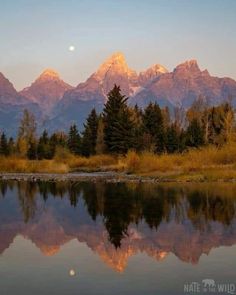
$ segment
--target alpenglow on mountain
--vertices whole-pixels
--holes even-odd
[[[39,78],[28,87],[23,89],[20,93],[21,95],[26,97],[31,101],[36,103],[45,111],[50,113],[51,110],[54,106],[63,96],[66,91],[73,88],[73,87],[61,80],[58,73],[50,69],[46,69],[39,77]]]
[[[162,107],[167,106],[172,109],[177,106],[187,108],[197,99],[201,96],[211,105],[216,105],[226,100],[230,97],[233,105],[236,105],[236,81],[230,78],[220,78],[211,76],[207,70],[201,70],[198,65],[196,60],[187,61],[179,65],[170,73],[164,66],[157,64],[139,73],[129,68],[122,53],[115,53],[109,58],[84,82],[75,87],[73,87],[63,81],[54,70],[47,69],[28,87],[19,92],[16,91],[11,83],[0,73],[0,129],[8,132],[14,135],[23,109],[27,108],[35,114],[40,128],[45,128],[51,131],[62,129],[67,130],[72,123],[76,123],[81,130],[88,113],[89,113],[93,107],[100,113],[106,100],[108,92],[112,89],[115,83],[120,86],[123,94],[129,97],[129,104],[144,107],[150,102],[156,102]]]

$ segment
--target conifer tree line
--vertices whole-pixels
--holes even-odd
[[[128,98],[121,94],[121,88],[115,85],[113,89],[108,93],[107,99],[102,114],[97,114],[96,110],[92,109],[85,122],[83,131],[80,133],[74,123],[67,133],[63,132],[57,132],[50,135],[45,129],[38,138],[36,134],[36,124],[34,116],[27,110],[24,111],[16,140],[11,137],[8,139],[5,133],[1,133],[0,144],[0,155],[7,156],[14,154],[27,157],[30,159],[52,159],[58,147],[70,150],[71,154],[86,156],[86,157],[98,154],[125,154],[129,150],[134,150],[138,152],[147,151],[153,152],[158,154],[165,153],[175,153],[182,152],[189,148],[197,148],[201,146],[211,144],[220,146],[232,140],[234,128],[234,111],[230,103],[225,103],[214,107],[208,106],[201,97],[185,112],[180,109],[176,109],[171,115],[168,108],[160,108],[158,104],[154,103],[150,103],[144,110],[137,106],[131,107],[127,105]]]

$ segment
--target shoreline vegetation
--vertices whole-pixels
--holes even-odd
[[[12,156],[0,158],[0,179],[17,179],[60,180],[97,180],[101,179],[111,181],[132,181],[187,182],[210,182],[218,181],[225,182],[229,181],[233,182],[236,181],[236,143],[232,142],[227,144],[220,148],[213,146],[209,146],[196,149],[191,149],[183,153],[157,155],[149,152],[138,153],[134,151],[129,151],[125,156],[103,155],[96,155],[88,158],[74,155],[63,149],[59,150],[53,159],[49,160],[31,160]]]
[[[158,104],[150,102],[143,110],[137,106],[133,107],[127,104],[128,97],[122,95],[120,87],[115,85],[113,89],[108,93],[102,114],[97,114],[96,110],[92,109],[84,124],[84,129],[81,133],[75,124],[71,125],[68,132],[60,131],[49,134],[46,129],[39,136],[35,116],[25,109],[20,123],[17,138],[9,137],[3,132],[0,138],[0,173],[27,173],[32,174],[37,173],[67,175],[82,177],[83,173],[93,173],[85,177],[93,179],[95,171],[98,178],[118,179],[163,181],[188,182],[232,181],[236,180],[236,142],[235,111],[230,101],[217,106],[211,106],[205,97],[199,97],[188,110],[161,108]]]

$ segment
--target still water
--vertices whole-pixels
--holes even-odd
[[[121,295],[132,294],[136,295],[169,294],[203,294],[203,280],[208,279],[215,281],[215,289],[208,289],[206,294],[228,294],[230,290],[218,291],[218,284],[231,284],[231,294],[236,283],[236,184],[203,184],[175,185],[139,184],[129,183],[125,184],[73,182],[0,182],[0,295],[16,295],[113,294]],[[193,281],[198,289],[188,289]]]

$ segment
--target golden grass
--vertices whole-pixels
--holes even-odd
[[[96,155],[88,158],[84,157],[74,157],[74,159],[67,162],[72,170],[106,170],[111,168],[112,166],[117,164],[117,158],[110,155]]]
[[[236,179],[236,143],[230,143],[221,148],[212,146],[204,147],[200,149],[192,149],[182,154],[168,154],[158,155],[148,152],[138,154],[134,151],[129,151],[126,156],[119,157],[108,155],[98,155],[87,158],[73,155],[63,148],[58,149],[53,160],[40,160],[42,161],[22,159],[16,157],[0,158],[0,172],[27,172],[32,173],[36,172],[43,173],[65,173],[73,171],[115,171],[131,173],[139,175],[157,177],[164,180],[165,179],[181,181],[204,181],[227,180]]]
[[[167,177],[171,179],[181,179],[192,180],[196,179],[200,181],[208,179],[210,180],[223,179],[231,179],[236,178],[236,143],[232,143],[220,148],[212,146],[206,147],[199,149],[192,149],[182,154],[169,154],[157,155],[150,153],[143,153],[138,155],[135,151],[130,151],[123,160],[126,170],[131,173],[143,175],[147,175],[165,178]]]
[[[58,148],[56,152],[54,159],[56,162],[61,163],[68,165],[69,169],[73,171],[87,170],[91,171],[92,170],[106,170],[106,168],[117,164],[118,161],[116,157],[109,155],[96,155],[89,157],[90,158],[80,156],[76,156],[72,154],[67,150],[62,148]]]
[[[84,157],[76,156],[72,154],[67,150],[60,147],[56,152],[54,159],[50,160],[29,160],[24,158],[20,158],[15,156],[9,157],[0,157],[0,172],[33,173],[66,173],[72,171],[89,171],[110,170],[118,165],[118,160],[116,157],[109,155],[98,155],[92,156],[88,158]]]
[[[0,172],[23,173],[67,173],[69,170],[69,166],[63,163],[59,163],[53,160],[41,160],[43,161],[31,160],[23,159],[15,157],[10,157],[6,158],[1,156],[0,161]]]

